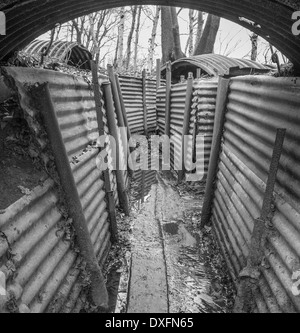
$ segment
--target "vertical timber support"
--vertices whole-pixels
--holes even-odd
[[[120,103],[121,108],[123,116],[123,119],[125,127],[127,127],[127,131],[128,141],[131,137],[131,132],[128,121],[125,105],[122,92],[120,83],[119,78],[117,74],[115,74],[115,79],[117,87]]]
[[[193,73],[190,72],[188,75],[187,86],[185,105],[184,119],[182,133],[182,144],[181,148],[182,150],[181,157],[182,155],[181,162],[181,170],[179,170],[178,175],[178,182],[180,182],[184,179],[185,171],[186,173],[185,166],[185,160],[187,148],[187,143],[186,137],[189,133],[191,110],[193,91]]]
[[[121,89],[118,85],[114,71],[113,66],[109,65],[107,67],[109,79],[111,83],[111,88],[114,105],[114,107],[117,117],[117,126],[119,127],[120,133],[120,138],[122,145],[123,149],[122,153],[127,164],[127,168],[129,171],[128,164],[130,154],[130,150],[128,145],[128,141],[129,139],[128,135],[132,135],[128,131],[129,127],[125,123],[125,119],[122,107],[122,103],[123,99],[121,96],[122,95],[121,90]],[[126,131],[124,130],[126,127]]]
[[[160,59],[157,59],[156,62],[156,88],[158,91],[159,86],[160,88],[161,82],[161,64]]]
[[[142,81],[143,101],[143,108],[144,126],[144,132],[146,136],[148,136],[148,132],[147,115],[147,101],[146,97],[147,93],[146,86],[146,70],[144,69],[142,73]]]
[[[94,250],[91,238],[88,229],[87,222],[84,215],[82,206],[71,168],[59,126],[53,103],[51,97],[48,83],[36,87],[34,93],[37,96],[40,106],[47,133],[53,152],[58,173],[68,206],[69,215],[73,219],[73,223],[76,234],[80,252],[87,265],[87,268],[91,275],[91,285],[92,299],[95,305],[99,307],[108,308],[108,295],[104,278],[98,263]]]
[[[166,96],[165,115],[165,135],[169,136],[170,138],[170,133],[171,109],[171,81],[172,77],[171,68],[171,62],[167,62],[166,67]]]
[[[229,84],[230,80],[220,77],[219,80],[217,95],[216,107],[214,123],[213,137],[211,154],[209,163],[209,167],[206,185],[205,194],[202,212],[201,219],[201,228],[202,228],[209,223],[211,216],[212,202],[213,202],[215,187],[215,181],[217,173],[220,151],[221,153],[221,146],[225,121],[226,107],[229,88]]]
[[[117,224],[116,219],[116,210],[114,196],[113,192],[111,188],[110,177],[108,167],[103,172],[104,180],[105,184],[106,196],[108,204],[108,208],[110,221],[110,227],[112,243],[117,242],[118,238]],[[98,128],[99,135],[100,137],[105,135],[104,127],[103,114],[102,96],[100,89],[98,77],[98,67],[94,61],[91,61],[91,66],[93,81],[94,96],[95,100]],[[104,143],[103,149],[106,150],[106,143]],[[107,163],[107,156],[104,162]]]
[[[124,211],[126,216],[129,216],[130,212],[129,207],[129,201],[126,189],[125,179],[124,175],[124,171],[120,170],[119,156],[120,152],[120,144],[117,126],[115,118],[114,104],[112,94],[111,83],[107,82],[102,84],[103,88],[105,100],[107,114],[107,118],[109,130],[111,134],[114,138],[116,143],[116,173],[118,189],[118,193],[121,207]]]
[[[254,299],[256,291],[262,273],[261,268],[264,256],[265,245],[268,235],[268,229],[272,224],[272,218],[274,214],[274,192],[276,180],[281,158],[286,131],[286,129],[277,129],[276,137],[266,186],[260,218],[256,219],[254,222],[254,226],[251,238],[251,242],[246,267],[239,273],[240,281],[238,288],[233,313],[252,313],[255,306],[255,299]]]

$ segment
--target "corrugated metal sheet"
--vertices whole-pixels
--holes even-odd
[[[95,107],[94,94],[91,86],[81,78],[66,74],[53,71],[24,68],[17,68],[11,67],[4,70],[15,79],[23,99],[27,100],[26,91],[23,85],[39,83],[49,82],[49,87],[52,99],[56,110],[61,131],[65,145],[70,161],[77,156],[93,142],[97,140],[98,136],[98,127]],[[111,171],[112,186],[117,201],[117,196],[116,181]],[[37,124],[35,124],[36,135],[39,135],[39,129]],[[108,135],[109,131],[106,124],[105,131]],[[106,118],[104,121],[107,124]],[[46,143],[41,143],[42,146]]]
[[[193,156],[197,158],[198,163],[204,163],[204,176],[202,176],[202,169],[198,168],[199,176],[199,180],[202,180],[206,177],[210,155],[212,142],[215,108],[218,83],[216,79],[206,79],[204,80],[194,80],[193,89],[193,96],[191,114],[189,124],[189,134],[190,138],[187,145],[185,164],[187,171],[192,171]],[[171,146],[171,166],[173,170],[176,164],[179,167],[181,159],[182,133],[185,108],[187,83],[185,82],[172,86],[171,95],[171,134],[173,137],[174,145]],[[165,130],[165,87],[159,87],[157,94],[157,106],[158,124],[160,135],[164,134]],[[192,141],[193,135],[201,135],[205,136],[204,142],[204,146],[196,144],[196,141]]]
[[[129,126],[132,133],[143,132],[144,130],[144,121],[143,98],[143,82],[142,78],[138,78],[125,76],[120,76],[119,78],[123,97],[127,115]],[[147,121],[148,131],[154,131],[156,128],[156,80],[146,79],[146,97],[147,117]]]
[[[265,262],[262,268],[263,275],[259,282],[259,291],[256,297],[257,311],[262,312],[300,312],[300,297],[293,294],[292,289],[294,282],[291,276],[300,270],[300,185],[300,175],[298,166],[300,158],[299,148],[300,134],[300,89],[299,78],[274,78],[255,76],[235,78],[231,80],[228,102],[224,136],[217,179],[213,211],[213,225],[231,266],[231,272],[236,277],[245,265],[249,249],[250,240],[254,222],[261,214],[262,204],[277,128],[287,128],[287,133],[275,190],[275,213],[272,221],[273,227],[268,232],[267,244],[264,249],[265,257]]]
[[[156,129],[157,124],[156,103],[156,80],[148,79],[146,79],[146,96],[147,116],[147,121],[148,131],[155,131]]]
[[[215,79],[206,79],[204,80],[195,80],[193,89],[194,89],[193,95],[192,114],[196,116],[195,124],[190,120],[190,135],[193,135],[193,131],[195,130],[197,135],[204,136],[204,146],[198,145],[194,142],[193,146],[189,146],[187,154],[187,160],[190,164],[194,153],[198,163],[202,163],[204,166],[204,174],[202,179],[202,169],[197,169],[199,176],[197,179],[202,180],[206,178],[207,174],[212,144],[215,111],[218,81]],[[189,163],[188,165],[188,170],[192,169]]]
[[[28,305],[32,312],[44,312],[73,311],[76,306],[78,295],[82,290],[82,282],[78,277],[84,268],[70,241],[66,242],[63,238],[69,235],[72,242],[72,222],[62,218],[62,209],[60,199],[56,191],[53,187],[53,180],[48,180],[44,185],[35,189],[30,195],[23,198],[7,209],[5,214],[0,216],[0,226],[18,259],[15,270],[9,273],[11,283],[20,285],[23,289],[18,296],[24,304]],[[13,68],[5,68],[6,74],[14,82],[20,98],[20,104],[31,127],[40,143],[43,155],[47,144],[41,135],[42,132],[36,117],[39,112],[27,90],[27,85],[49,81],[50,85],[50,91],[57,114],[63,137],[70,159],[74,177],[97,257],[101,260],[109,248],[110,244],[110,234],[103,182],[101,173],[98,169],[96,161],[98,150],[88,145],[96,138],[97,121],[92,93],[85,81],[64,74],[41,70]],[[4,258],[8,248],[8,243],[4,241],[0,243],[2,248],[1,255],[2,270],[9,270],[11,263]]]
[[[148,170],[143,170],[145,171],[139,170],[135,171],[133,175],[133,186],[137,189],[133,195],[133,199],[136,200],[140,200],[148,195],[151,189],[152,185],[157,183],[157,171],[155,170],[151,170],[151,160],[152,154],[149,154],[148,159]]]
[[[47,57],[57,61],[57,60],[82,69],[90,69],[90,61],[92,58],[92,54],[87,49],[75,42],[60,41],[58,40],[53,42],[48,54]],[[23,52],[31,56],[36,55],[40,55],[44,48],[48,47],[50,41],[40,40],[36,39],[23,49]]]
[[[291,29],[291,20],[292,12],[299,9],[299,4],[294,0],[287,1],[281,0],[261,0],[254,5],[252,0],[232,0],[218,0],[204,1],[194,0],[184,1],[174,0],[171,5],[181,7],[185,6],[189,7],[213,14],[228,19],[254,31],[267,40],[284,53],[300,68],[300,55],[299,36],[293,36]],[[48,1],[36,0],[28,1],[10,0],[0,4],[0,9],[6,13],[7,17],[7,35],[0,39],[0,48],[1,60],[5,57],[16,50],[21,49],[36,38],[54,27],[57,22],[63,23],[80,16],[88,14],[103,9],[115,7],[120,7],[127,4],[120,0],[115,0],[108,3],[102,0],[89,0],[84,2],[77,0],[48,0]],[[160,0],[156,4],[167,5],[171,4],[164,0]],[[129,2],[130,5],[139,4],[138,0]]]
[[[170,133],[172,138],[173,144],[171,144],[171,167],[173,170],[177,169],[181,167],[182,155],[182,136],[183,124],[185,109],[185,105],[187,85],[186,83],[181,83],[172,86],[171,91],[171,105],[170,103],[171,112],[170,123],[171,121],[170,129]],[[193,122],[193,119],[190,121]]]
[[[233,68],[243,71],[242,70],[250,69],[252,73],[265,73],[270,71],[270,68],[262,65],[257,62],[249,60],[243,59],[236,59],[217,54],[204,54],[176,60],[172,64],[172,78],[174,75],[178,77],[182,74],[182,71],[186,73],[186,77],[188,73],[193,67],[202,69],[206,73],[211,76],[222,76],[230,74],[230,69]],[[165,73],[165,65],[162,69],[162,73]],[[196,70],[194,70],[194,75],[196,74]]]

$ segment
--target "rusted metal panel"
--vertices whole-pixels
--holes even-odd
[[[90,145],[98,139],[98,127],[95,108],[94,94],[91,85],[80,77],[70,75],[53,71],[24,68],[11,67],[5,69],[7,75],[13,77],[15,82],[24,101],[27,99],[25,85],[42,84],[40,83],[49,82],[49,87],[51,95],[57,114],[58,120],[63,138],[70,161],[77,156]],[[114,191],[116,203],[118,202],[115,175],[110,171],[112,184]],[[105,119],[105,132],[108,134],[107,122]],[[111,155],[111,150],[109,145],[108,147],[109,155]],[[111,157],[108,159],[111,161]]]
[[[196,156],[198,162],[204,164],[204,174],[199,175],[199,180],[204,180],[207,174],[212,142],[214,118],[218,81],[215,79],[206,79],[204,80],[194,80],[193,89],[193,101],[189,125],[189,137],[186,154],[185,166],[188,171],[192,171],[193,156]],[[172,169],[180,163],[181,157],[182,135],[182,131],[184,116],[186,93],[186,82],[172,85],[171,98],[171,134],[173,138],[174,145],[171,146],[171,165]],[[159,87],[157,94],[157,104],[158,126],[160,134],[164,134],[165,110],[165,87]],[[191,139],[197,135],[204,135],[204,146],[196,145],[196,141]],[[202,173],[202,168],[197,170]]]
[[[143,100],[143,82],[142,78],[138,78],[125,76],[120,76],[119,78],[123,97],[127,115],[129,126],[132,133],[143,132],[144,130],[144,123]],[[146,79],[146,96],[147,118],[147,124],[148,130],[153,131],[156,129],[156,81],[151,79]]]
[[[64,62],[75,67],[83,69],[90,69],[90,60],[92,59],[92,55],[87,49],[75,42],[60,41],[58,40],[53,42],[48,54],[47,57],[57,61]],[[35,40],[32,42],[23,49],[23,52],[31,56],[40,56],[45,47],[46,49],[51,41],[48,40]]]
[[[53,181],[49,179],[43,185],[36,188],[29,194],[8,208],[5,213],[0,216],[0,229],[6,236],[9,243],[1,241],[0,254],[1,270],[5,272],[10,283],[20,285],[22,289],[17,298],[22,304],[26,304],[32,312],[53,312],[64,311],[65,305],[70,312],[75,307],[77,291],[81,292],[82,288],[79,276],[84,270],[84,266],[74,246],[74,233],[72,229],[72,221],[68,220],[65,214],[66,210],[62,205],[63,201],[57,191]],[[11,68],[5,69],[6,75],[13,83],[20,99],[20,104],[31,127],[40,143],[42,155],[48,143],[42,139],[42,130],[39,126],[39,122],[35,121],[39,112],[38,107],[34,102],[34,98],[28,93],[27,87],[31,84],[41,83],[46,81],[50,82],[51,91],[64,138],[71,137],[72,131],[76,131],[77,127],[85,128],[85,131],[79,130],[76,135],[72,145],[68,145],[68,140],[64,140],[69,153],[71,166],[86,220],[96,254],[100,261],[110,245],[110,234],[102,174],[97,165],[98,147],[90,144],[97,138],[93,133],[95,128],[95,113],[91,99],[89,87],[81,79],[54,72],[28,69]],[[16,262],[7,259],[8,243],[18,259]],[[66,125],[64,111],[70,114],[70,127]],[[75,115],[67,107],[67,102],[71,99]],[[61,93],[66,101],[65,105],[63,99],[59,94],[58,85],[61,89]],[[78,90],[78,106],[76,102],[76,90]],[[80,137],[82,133],[87,134],[82,141]]]
[[[198,178],[200,180],[206,179],[211,150],[214,124],[214,119],[215,111],[218,82],[216,79],[194,80],[194,88],[192,110],[193,117],[190,122],[190,135],[193,135],[195,130],[195,135],[204,136],[204,146],[194,143],[188,147],[187,155],[189,163],[192,161],[192,153],[197,158],[197,162],[202,164],[204,167],[204,172],[202,176],[202,167]],[[195,123],[192,122],[195,117]],[[193,168],[189,167],[190,171]]]
[[[182,153],[182,133],[184,117],[185,108],[185,104],[187,85],[186,83],[181,83],[172,86],[171,91],[171,99],[170,110],[171,116],[170,132],[172,139],[173,143],[171,146],[171,167],[174,171],[177,168],[181,167]]]
[[[173,79],[179,80],[180,76],[183,75],[187,78],[188,72],[193,72],[194,76],[196,76],[196,69],[198,68],[202,70],[202,74],[208,75],[214,77],[235,74],[233,75],[252,74],[258,73],[260,74],[269,72],[270,68],[251,60],[230,58],[226,56],[215,54],[204,54],[176,60],[172,64],[172,75]],[[162,74],[165,75],[166,68],[165,65],[162,69]]]
[[[6,209],[6,213],[0,216],[1,231],[5,234],[10,244],[9,250],[7,242],[1,239],[1,250],[0,257],[1,266],[0,270],[4,272],[10,281],[7,287],[21,285],[21,292],[18,296],[16,301],[26,304],[32,312],[57,311],[63,309],[64,303],[68,301],[68,297],[84,267],[78,254],[73,248],[72,241],[72,230],[70,226],[62,215],[58,206],[59,198],[52,180],[48,179],[43,185],[39,186],[15,203]],[[99,248],[99,242],[103,244],[103,235],[98,234],[101,230],[107,228],[105,206],[94,207],[96,216],[99,216],[100,223],[98,223],[97,218],[89,219],[89,227],[95,249]],[[85,214],[89,216],[92,205],[85,205]],[[10,251],[13,255],[12,259],[8,260]]]
[[[275,202],[274,215],[269,231],[265,248],[265,258],[262,269],[263,275],[259,283],[259,292],[256,297],[258,312],[300,312],[300,300],[294,285],[297,279],[293,280],[300,268],[300,222],[299,187],[300,175],[297,166],[300,158],[299,151],[300,116],[299,112],[300,98],[300,86],[298,78],[275,78],[260,76],[246,76],[232,79],[229,92],[223,144],[220,159],[213,210],[213,217],[214,227],[230,261],[231,269],[235,278],[244,266],[249,250],[250,240],[253,229],[254,220],[260,216],[266,184],[277,128],[286,128],[287,132],[274,195]]]

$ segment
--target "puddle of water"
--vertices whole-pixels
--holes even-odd
[[[163,225],[163,229],[166,230],[164,231],[172,235],[174,235],[178,234],[179,228],[178,224],[176,223],[168,223]]]

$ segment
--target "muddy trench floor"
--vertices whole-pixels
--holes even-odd
[[[207,226],[200,230],[199,226],[204,194],[204,184],[178,184],[172,174],[167,172],[156,173],[155,180],[144,194],[144,203],[140,197],[140,184],[133,179],[131,186],[131,216],[127,218],[122,214],[118,215],[119,241],[113,245],[104,269],[107,280],[107,286],[110,297],[110,307],[109,312],[116,313],[230,313],[233,307],[236,291],[220,249],[217,243],[211,227]]]

